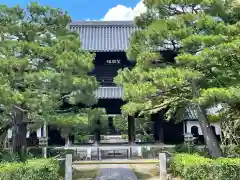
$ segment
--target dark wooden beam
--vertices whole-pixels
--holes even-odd
[[[97,120],[95,129],[94,130],[94,143],[95,145],[99,145],[100,143],[101,138],[100,131],[100,127],[101,125],[100,120]]]
[[[136,137],[136,133],[135,130],[136,132],[135,123],[135,118],[132,116],[128,116],[128,141],[130,145],[133,144],[135,144]]]
[[[153,134],[155,142],[156,143],[164,143],[164,133],[163,135],[164,127],[164,116],[162,112],[157,112],[159,113],[153,114],[151,115],[151,119],[153,122]]]

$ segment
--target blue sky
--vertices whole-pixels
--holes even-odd
[[[73,20],[87,20],[91,19],[94,20],[98,20],[103,19],[107,12],[113,8],[114,12],[108,15],[108,20],[110,15],[111,16],[115,16],[112,14],[114,14],[119,17],[116,19],[122,20],[131,14],[131,10],[133,11],[136,6],[140,1],[141,0],[37,0],[40,4],[45,5],[49,5],[53,7],[61,8],[69,12],[69,13],[72,17]],[[11,6],[18,4],[23,7],[28,3],[32,1],[30,0],[0,0],[0,4],[5,4]],[[115,17],[114,17],[109,18],[114,20]],[[127,13],[124,15],[122,14]]]

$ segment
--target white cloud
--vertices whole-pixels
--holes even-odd
[[[134,18],[134,17],[138,16],[142,13],[146,11],[146,8],[142,1],[142,0],[133,8],[131,7],[127,7],[123,5],[118,5],[112,8],[107,12],[102,20],[107,21],[116,21],[133,20]]]

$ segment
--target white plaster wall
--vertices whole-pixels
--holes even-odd
[[[37,131],[37,137],[39,138],[43,136],[42,132],[42,128],[39,128]]]
[[[200,127],[199,123],[196,121],[188,121],[184,122],[187,124],[187,133],[191,133],[191,128],[194,126],[198,127],[199,136],[200,135],[204,135],[203,134]],[[211,123],[211,125],[215,127],[216,135],[220,135],[221,130],[220,129],[220,123]]]
[[[7,136],[9,140],[12,136],[12,129],[8,129]]]
[[[8,139],[12,138],[12,129],[8,129],[7,135]],[[37,136],[38,138],[42,137],[41,129],[40,127],[37,131]],[[30,132],[28,131],[26,135],[26,138],[29,138]]]
[[[187,133],[191,133],[191,128],[194,126],[198,127],[198,129],[199,135],[203,135],[203,134],[200,127],[199,123],[196,121],[188,121],[184,122],[187,124]]]
[[[221,134],[221,130],[220,123],[211,123],[211,126],[212,124],[215,128],[216,134],[219,135]]]

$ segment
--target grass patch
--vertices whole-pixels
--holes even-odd
[[[82,170],[73,169],[73,180],[93,180],[97,177],[99,173],[98,169]]]
[[[156,164],[134,164],[136,165],[131,164],[130,166],[131,168],[138,178],[138,179],[143,180],[152,180],[159,179],[159,171]]]
[[[136,171],[133,170],[139,180],[148,180],[146,179],[152,178],[152,176],[148,174],[143,173]]]

